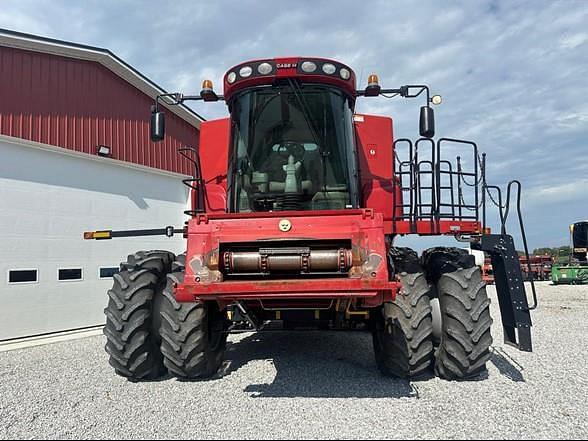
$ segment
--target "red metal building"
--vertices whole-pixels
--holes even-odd
[[[112,158],[119,160],[179,173],[190,174],[189,163],[177,155],[177,149],[184,145],[197,146],[200,117],[186,107],[173,108],[166,122],[168,135],[164,142],[156,144],[150,141],[148,125],[151,105],[155,96],[163,90],[108,50],[62,42],[23,34],[0,30],[0,134],[65,148],[94,155],[99,144],[112,148]]]

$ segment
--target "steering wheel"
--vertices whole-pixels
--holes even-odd
[[[304,146],[300,143],[293,141],[283,141],[279,146],[277,150],[278,154],[282,157],[286,159],[291,155],[297,160],[302,160],[304,156],[305,152]]]

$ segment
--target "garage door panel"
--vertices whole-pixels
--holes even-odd
[[[45,150],[13,145],[0,140],[0,271],[0,340],[29,336],[96,325],[104,322],[103,310],[107,301],[106,291],[112,286],[112,280],[99,278],[99,267],[117,267],[129,254],[142,249],[167,249],[174,252],[181,252],[185,246],[182,238],[132,238],[107,241],[82,241],[82,232],[94,229],[127,229],[160,227],[168,225],[182,225],[186,218],[183,213],[188,203],[187,192],[179,177],[137,170],[104,161],[84,159]],[[28,285],[8,285],[8,270],[19,268],[38,268],[39,283]],[[58,281],[58,268],[83,268],[83,281]]]

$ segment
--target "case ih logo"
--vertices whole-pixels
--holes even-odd
[[[276,65],[277,69],[284,69],[297,68],[297,63],[279,63]]]

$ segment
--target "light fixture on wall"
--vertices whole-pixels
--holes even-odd
[[[105,157],[111,157],[112,154],[111,149],[109,146],[103,145],[99,145],[98,144],[96,153],[100,156]]]

